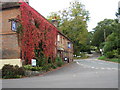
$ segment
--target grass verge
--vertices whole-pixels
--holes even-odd
[[[104,56],[101,56],[97,59],[102,60],[109,61],[113,62],[120,63],[120,59],[116,58],[108,58]]]

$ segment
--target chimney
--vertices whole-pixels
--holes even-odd
[[[58,27],[58,22],[57,17],[54,17],[51,21],[54,26],[57,27]]]

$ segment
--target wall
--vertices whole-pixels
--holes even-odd
[[[13,59],[20,58],[20,49],[18,45],[18,40],[16,32],[13,32],[11,29],[11,22],[9,22],[9,19],[14,18],[16,18],[19,13],[19,12],[18,8],[13,8],[15,9],[10,9],[4,10],[1,12],[0,13],[2,13],[2,30],[0,30],[0,38],[2,41],[2,49],[1,47],[2,53],[2,59]]]
[[[69,40],[63,35],[59,33],[58,32],[57,43],[58,52],[59,56],[61,56],[64,60],[65,57],[69,58],[69,61],[72,61],[73,59],[73,46],[72,42]],[[71,44],[71,48],[68,48],[68,42],[70,42]]]
[[[2,27],[0,29],[0,38],[2,46],[3,47],[0,47],[1,54],[2,56],[0,58],[0,64],[1,62],[0,67],[1,69],[3,65],[6,64],[18,65],[21,66],[20,57],[20,49],[18,43],[18,38],[16,32],[13,32],[11,29],[11,22],[9,22],[9,19],[14,18],[16,18],[20,13],[18,8],[11,8],[13,9],[8,9],[0,11],[0,16],[1,14],[0,19],[3,19],[1,20],[0,21],[1,24],[2,22]]]

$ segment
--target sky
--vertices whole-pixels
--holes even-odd
[[[90,19],[88,23],[88,31],[92,31],[94,27],[95,28],[97,24],[97,23],[105,19],[114,19],[116,18],[115,13],[117,12],[118,8],[118,3],[120,0],[75,0],[78,1],[85,5],[85,9],[89,11],[90,15],[89,14],[90,18]],[[29,4],[42,15],[45,17],[49,16],[50,12],[57,12],[57,11],[65,9],[69,7],[69,3],[72,1],[75,1],[73,0],[29,0]]]

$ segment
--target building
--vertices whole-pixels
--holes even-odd
[[[24,58],[22,57],[27,56],[24,52],[23,54],[23,47],[21,47],[21,43],[19,37],[18,38],[17,27],[17,20],[18,16],[22,17],[21,14],[22,16],[20,9],[20,4],[18,3],[3,3],[2,6],[2,10],[0,12],[0,19],[3,19],[1,20],[0,20],[2,24],[1,26],[2,30],[0,32],[0,37],[2,41],[2,49],[1,47],[2,55],[0,61],[2,64],[1,63],[0,68],[5,64],[9,64],[22,66],[22,63]],[[37,16],[36,18],[37,18],[42,21],[44,21],[45,26],[46,24],[45,28],[47,28],[47,30],[52,31],[51,33],[51,37],[49,34],[49,37],[47,35],[47,39],[48,38],[52,38],[53,40],[46,41],[52,44],[54,43],[56,44],[54,48],[52,50],[51,48],[52,54],[50,55],[54,55],[52,57],[60,56],[64,61],[65,56],[69,60],[68,62],[72,61],[73,47],[72,42],[63,34],[59,31],[58,31],[56,27],[48,21],[41,15],[26,3],[23,4],[28,6],[25,7],[30,7],[26,9],[30,11],[33,15],[35,13],[34,17]],[[36,23],[35,18],[32,18],[31,25],[34,25],[35,27]],[[47,52],[49,52],[49,50],[50,45],[46,45],[46,53]],[[36,30],[40,31],[40,30],[36,25]],[[54,31],[57,34],[53,34]],[[33,54],[31,51],[29,54]],[[31,47],[27,47],[27,49],[29,48]],[[48,49],[47,46],[48,46],[49,46]],[[28,53],[29,52],[25,53],[28,54]],[[30,59],[32,58],[31,56]],[[54,39],[53,38],[54,35]],[[34,44],[36,44],[35,42]],[[28,51],[30,51],[29,49]],[[47,27],[48,26],[50,27]],[[49,56],[49,53],[48,54]]]
[[[64,61],[66,57],[68,59],[67,62],[71,62],[73,59],[73,45],[71,41],[63,34],[60,32],[59,32],[57,36],[57,55],[63,59]]]
[[[0,47],[2,57],[1,55],[0,59],[0,68],[5,64],[11,64],[16,65],[16,64],[20,66],[21,66],[20,53],[20,49],[18,44],[18,40],[16,32],[12,31],[11,26],[12,22],[11,24],[10,19],[16,18],[18,14],[19,15],[20,14],[19,7],[20,6],[16,3],[2,3],[2,10],[0,12],[0,18],[2,22],[0,22],[1,23],[3,24],[1,25],[0,26],[1,26],[0,29],[1,29],[0,32],[1,48]]]

